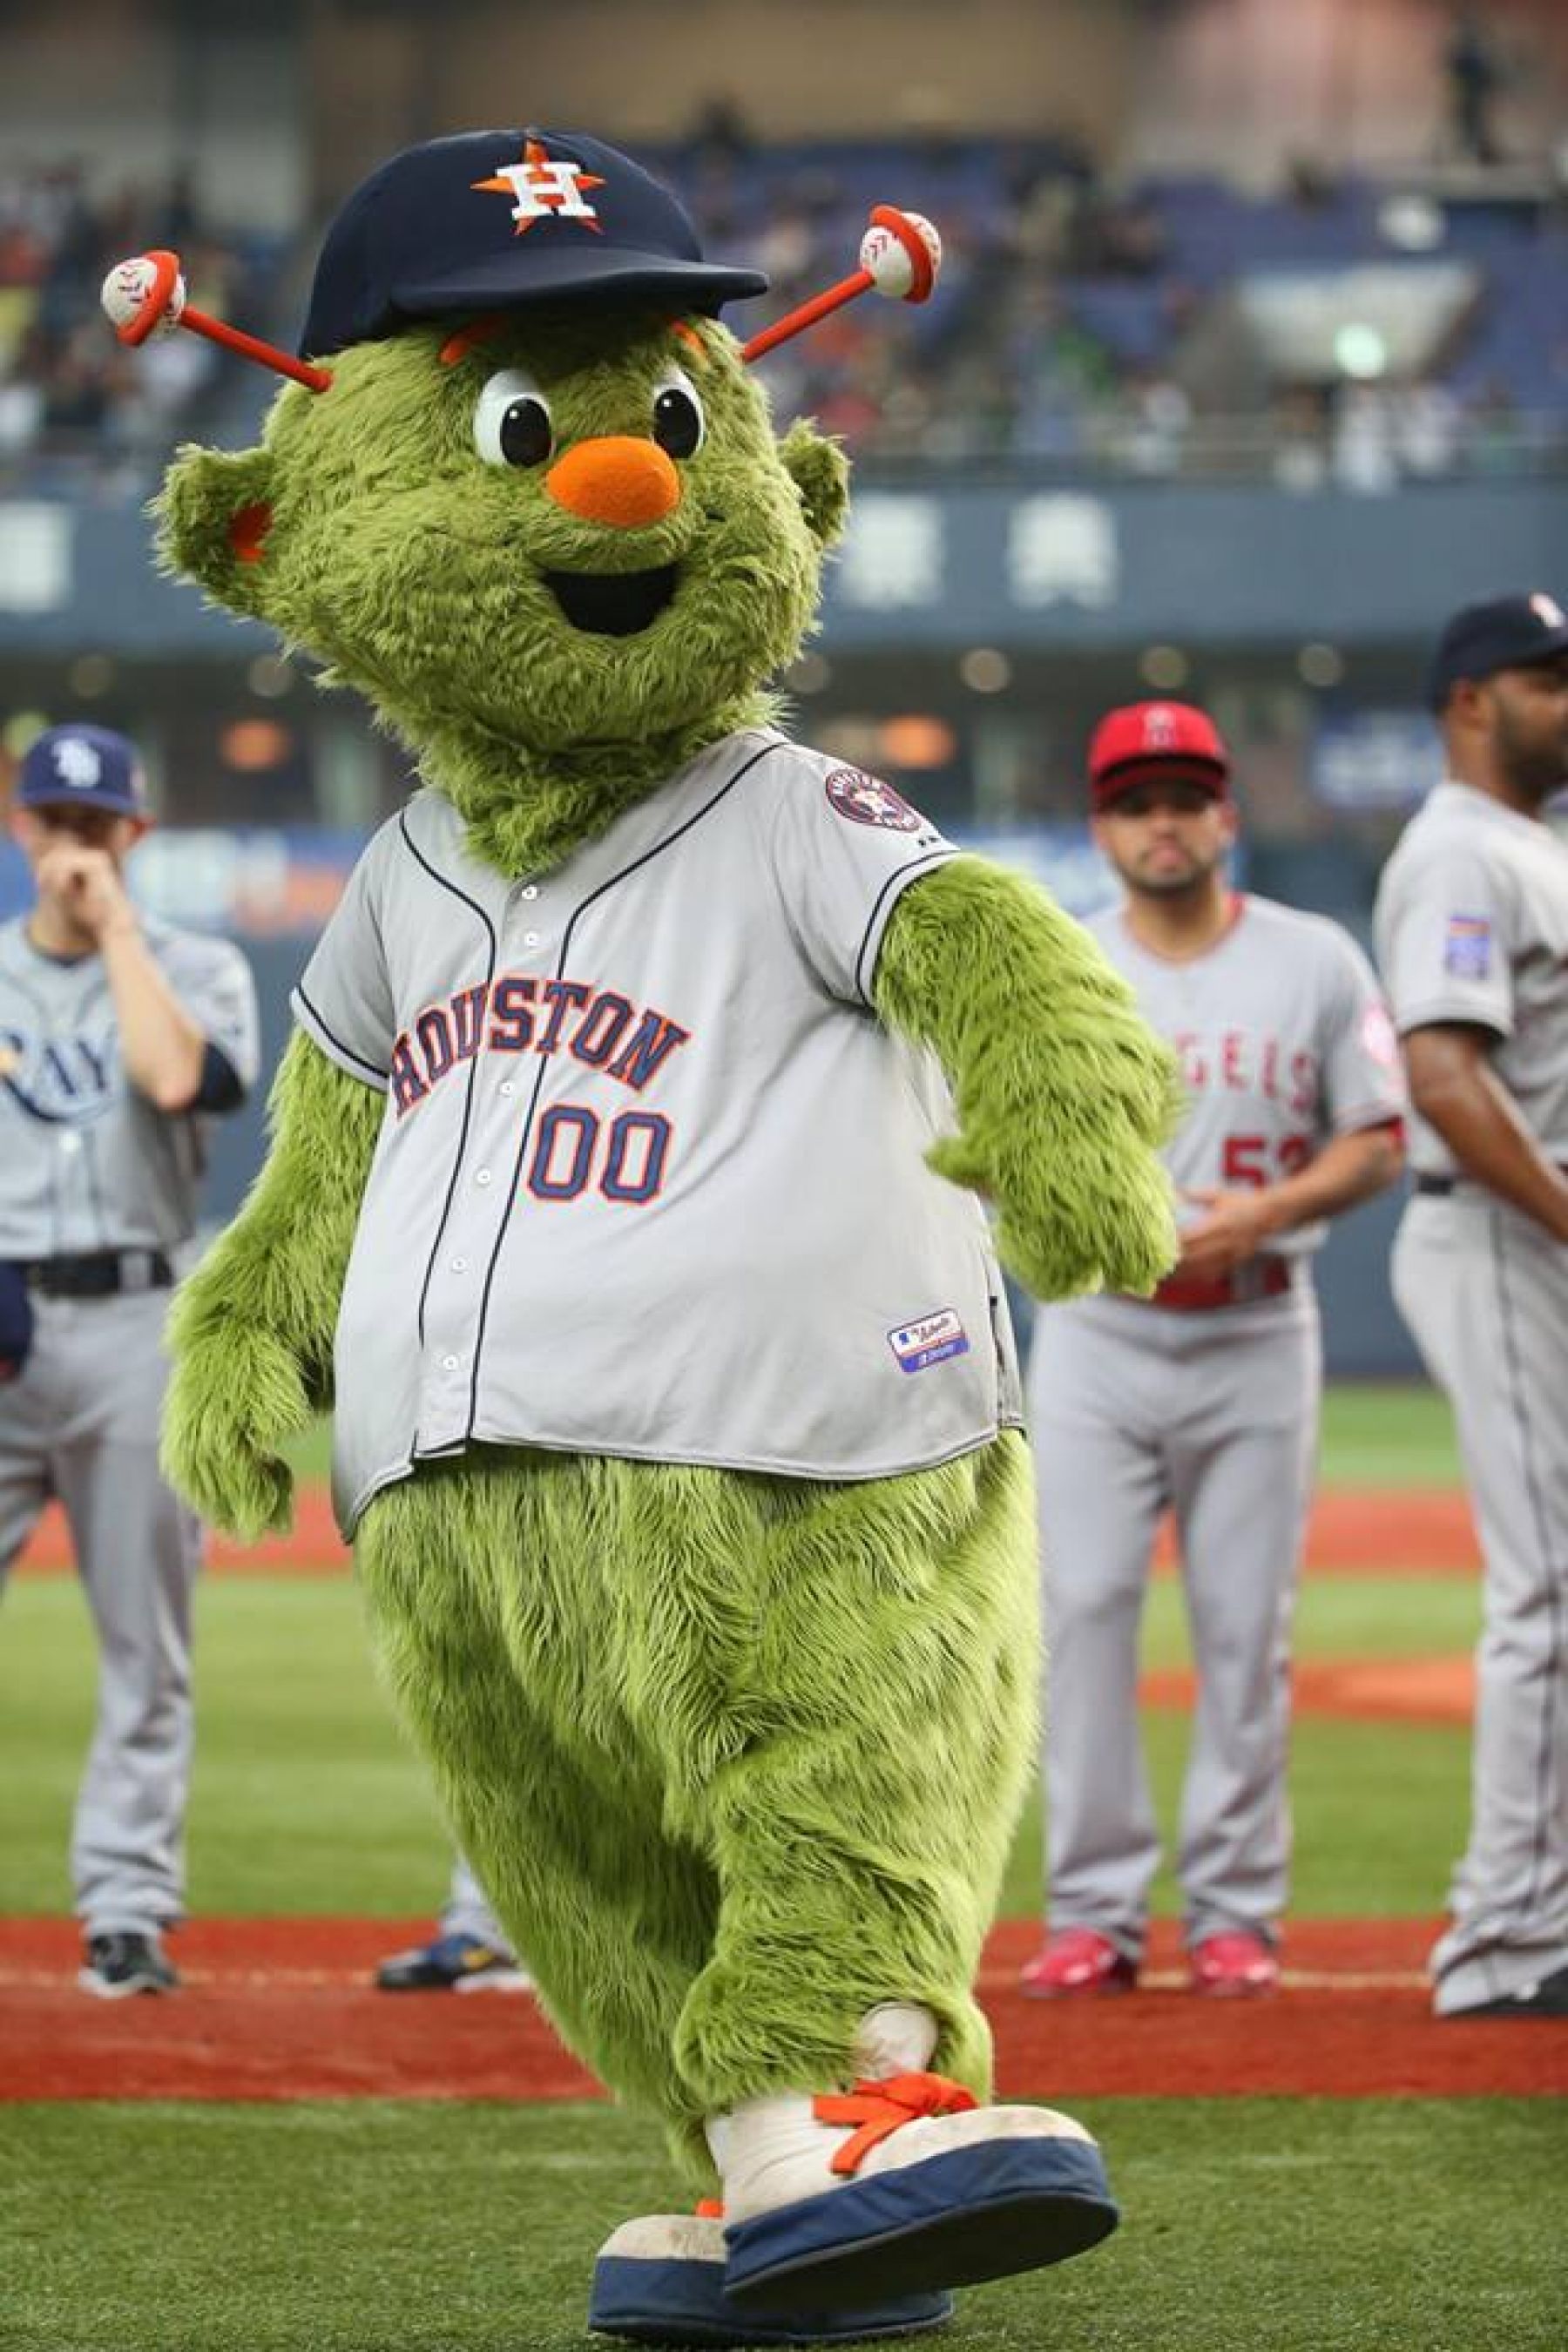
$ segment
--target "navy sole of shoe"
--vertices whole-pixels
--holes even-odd
[[[946,2294],[904,2294],[876,2309],[814,2313],[795,2307],[766,2317],[741,2313],[725,2292],[723,2264],[700,2261],[658,2261],[610,2257],[596,2262],[588,2319],[589,2330],[637,2343],[659,2346],[812,2346],[890,2338],[928,2332],[951,2319],[953,2305]]]
[[[1045,2267],[1087,2251],[1111,2232],[1119,2221],[1098,2148],[1091,2142],[1064,2137],[984,2141],[862,2180],[745,2221],[725,2232],[730,2255],[725,2285],[731,2301],[744,2310],[764,2310],[787,2301],[839,2306],[873,2305],[888,2294],[952,2288]]]

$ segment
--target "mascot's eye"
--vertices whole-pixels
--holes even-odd
[[[550,457],[553,447],[552,424],[547,402],[525,370],[506,370],[489,379],[480,394],[474,418],[474,439],[479,454],[488,464],[523,467],[539,466]]]
[[[653,412],[653,438],[671,458],[687,458],[697,453],[705,440],[705,418],[700,401],[688,380],[679,372],[656,393]]]

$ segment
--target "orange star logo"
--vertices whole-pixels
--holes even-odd
[[[570,159],[552,158],[539,141],[527,139],[521,162],[500,166],[494,176],[469,184],[475,190],[511,196],[516,235],[521,236],[541,218],[573,219],[600,235],[604,231],[585,192],[605,185],[605,180]]]

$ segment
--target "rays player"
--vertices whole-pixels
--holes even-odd
[[[1139,1625],[1157,1523],[1169,1508],[1177,1523],[1198,1688],[1177,1855],[1192,1989],[1222,1997],[1272,1989],[1288,1871],[1289,1634],[1298,1558],[1315,1463],[1321,1356],[1310,1261],[1331,1219],[1392,1182],[1402,1166],[1403,1087],[1394,1031],[1366,959],[1336,923],[1230,889],[1225,862],[1237,831],[1225,745],[1206,714],[1188,705],[1155,702],[1111,710],[1095,732],[1089,758],[1094,835],[1122,884],[1122,900],[1089,925],[1136,992],[1143,1015],[1176,1046],[1190,1107],[1166,1158],[1185,1209],[1183,1257],[1151,1301],[1097,1297],[1039,1311],[1028,1391],[1039,1493],[1050,1680],[1046,1751],[1050,1934],[1023,1975],[1026,1991],[1046,1997],[1121,1990],[1136,1980],[1160,1847],[1140,1755],[1136,1699]]]
[[[165,1373],[161,1334],[171,1287],[193,1236],[206,1116],[236,1108],[258,1076],[258,1013],[249,967],[232,944],[180,931],[138,914],[123,885],[123,863],[150,822],[140,761],[123,735],[88,725],[56,727],[36,740],[23,761],[10,824],[37,885],[32,912],[0,928],[0,1580],[52,1496],[63,1504],[100,1649],[98,1721],[76,1807],[70,1868],[86,1940],[81,1986],[103,1997],[167,1990],[178,1981],[160,1939],[184,1909],[183,1834],[192,1737],[189,1633],[199,1529],[158,1473],[158,1419]]]

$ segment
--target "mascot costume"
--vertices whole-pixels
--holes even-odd
[[[971,1989],[1035,1752],[1038,1650],[1032,1482],[997,1256],[1037,1296],[1150,1288],[1175,1255],[1170,1193],[1156,1154],[1173,1116],[1173,1068],[1093,944],[1032,885],[952,847],[887,784],[791,740],[766,690],[812,631],[824,559],[846,521],[847,468],[837,447],[799,422],[780,439],[720,308],[766,280],[705,261],[681,206],[626,157],[588,137],[511,129],[437,141],[395,156],[348,200],[323,245],[301,351],[280,394],[255,450],[180,453],[161,498],[166,563],[361,691],[416,760],[420,788],[370,844],[303,977],[271,1103],[271,1151],[241,1214],[176,1300],[166,1463],[205,1518],[247,1538],[289,1521],[284,1440],[331,1411],[335,1487],[381,1671],[559,2032],[621,2099],[662,2117],[677,2164],[707,2207],[626,2222],[598,2258],[590,2322],[637,2341],[810,2344],[921,2331],[947,2317],[953,2286],[1047,2264],[1091,2246],[1116,2221],[1097,2147],[1068,2116],[990,2102],[988,2029]],[[175,257],[122,264],[104,294],[127,341],[179,319]],[[877,269],[929,285],[932,232],[889,212]]]

